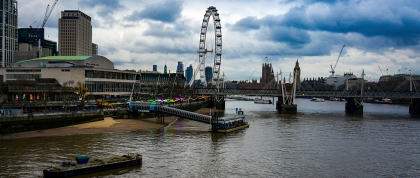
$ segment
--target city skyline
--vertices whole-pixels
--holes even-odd
[[[59,1],[45,26],[46,30],[45,37],[58,42],[58,20],[61,10],[79,10],[92,17],[92,41],[100,46],[98,54],[106,57],[115,63],[115,68],[122,69],[149,70],[153,64],[157,64],[159,72],[166,63],[169,70],[175,71],[178,60],[183,62],[184,66],[192,65],[195,71],[198,64],[197,55],[200,28],[205,12],[210,5],[216,7],[220,15],[223,38],[223,50],[220,71],[225,73],[227,80],[244,80],[259,79],[259,66],[263,63],[272,63],[274,72],[292,72],[296,59],[300,62],[302,78],[313,77],[326,77],[330,75],[330,65],[334,66],[342,46],[346,45],[335,70],[337,74],[342,75],[346,72],[351,72],[359,76],[364,68],[367,80],[377,80],[382,75],[379,66],[383,74],[410,73],[420,74],[417,63],[420,51],[418,26],[420,14],[420,1],[397,1],[386,0],[379,3],[373,0],[351,1],[262,1],[258,2],[240,1],[217,2],[213,1],[172,1],[142,2],[126,0],[118,1]],[[47,4],[52,4],[53,0],[45,1],[36,0],[18,4],[19,16],[19,28],[27,27],[42,16]]]

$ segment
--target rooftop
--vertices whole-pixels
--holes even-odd
[[[57,60],[55,61],[60,60],[67,61],[71,60],[76,61],[81,60],[85,60],[93,56],[48,56],[46,57],[37,58],[26,60],[24,60],[16,62],[16,64],[32,61],[43,60]]]

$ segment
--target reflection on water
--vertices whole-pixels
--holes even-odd
[[[409,116],[407,106],[364,104],[364,115],[354,116],[344,114],[344,102],[328,101],[322,103],[309,101],[309,99],[297,99],[298,107],[298,115],[285,115],[276,113],[275,105],[255,104],[251,101],[227,101],[225,115],[231,115],[235,113],[236,108],[243,108],[250,128],[227,134],[216,134],[207,132],[209,125],[187,120],[180,119],[166,128],[140,132],[126,132],[27,139],[0,141],[0,177],[42,177],[42,168],[68,160],[73,160],[76,155],[85,154],[93,158],[99,158],[130,153],[143,153],[143,166],[116,170],[90,175],[83,177],[116,177],[174,177],[350,177],[420,177],[420,149],[419,135],[420,119]]]

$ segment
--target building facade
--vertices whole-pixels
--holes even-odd
[[[301,87],[301,79],[300,81],[301,72],[298,60],[298,58],[295,65],[293,72],[294,70],[294,75],[293,73],[295,80],[296,78],[296,90],[300,90],[301,89],[300,85]]]
[[[176,72],[178,73],[182,73],[185,71],[183,70],[184,66],[183,63],[180,61],[178,61],[177,69]]]
[[[92,43],[92,52],[91,56],[95,56],[98,55],[98,45],[94,43]]]
[[[78,10],[66,10],[61,12],[61,18],[59,18],[58,42],[59,44],[59,55],[64,56],[92,56],[92,32],[91,17],[82,12]]]
[[[187,82],[190,83],[193,78],[193,68],[191,64],[189,64],[191,65],[187,67],[185,71],[185,74]]]
[[[0,27],[1,31],[0,40],[1,44],[0,49],[0,67],[10,67],[13,62],[13,57],[14,51],[18,51],[18,17],[17,0],[0,0]]]
[[[205,68],[205,77],[206,83],[210,83],[212,81],[213,75],[213,68],[209,66],[208,66],[206,67]]]
[[[6,68],[0,68],[0,78],[1,82],[20,81],[33,81],[41,79],[54,79],[62,86],[70,82],[73,84],[69,87],[75,87],[83,83],[88,89],[88,94],[98,98],[128,98],[133,92],[133,87],[147,95],[152,91],[161,94],[156,91],[164,92],[173,91],[166,88],[184,85],[186,80],[184,76],[175,73],[171,74],[163,74],[155,72],[128,70],[118,70],[114,68],[113,62],[106,58],[98,55],[99,56],[53,56],[38,58],[16,62],[12,67]],[[30,92],[35,95],[40,93]]]
[[[274,78],[274,74],[272,66],[272,64],[264,63],[262,66],[262,76],[260,80],[260,84],[261,82],[262,86],[264,86],[270,83]]]

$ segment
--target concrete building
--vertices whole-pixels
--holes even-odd
[[[176,83],[183,86],[186,80],[183,75],[175,74],[162,74],[157,72],[128,70],[120,70],[114,69],[114,63],[105,57],[99,56],[52,56],[20,61],[7,68],[0,68],[0,82],[22,80],[54,79],[62,86],[66,83],[72,81],[74,87],[80,84],[84,84],[88,89],[89,94],[97,98],[128,98],[133,92],[133,84],[138,91],[141,91],[145,94],[149,94],[157,85],[162,86],[158,88],[171,87]],[[31,92],[35,95],[39,93]]]
[[[44,28],[19,28],[18,31],[18,39],[19,47],[18,51],[15,51],[14,56],[14,62],[16,62],[22,60],[27,60],[35,58],[43,57],[48,56],[56,56],[58,55],[57,46],[57,42],[45,39],[44,30]],[[38,48],[41,47],[41,49]]]
[[[18,17],[17,0],[0,0],[0,30],[1,28],[0,41],[1,44],[0,49],[0,67],[10,67],[13,62],[13,57],[14,51],[18,51]]]
[[[61,18],[59,18],[59,22],[58,26],[59,30],[58,35],[59,51],[59,55],[64,56],[88,56],[92,55],[92,32],[91,17],[82,12],[78,10],[66,10],[61,12]]]
[[[98,45],[94,43],[92,43],[92,52],[91,56],[95,56],[98,55]]]

